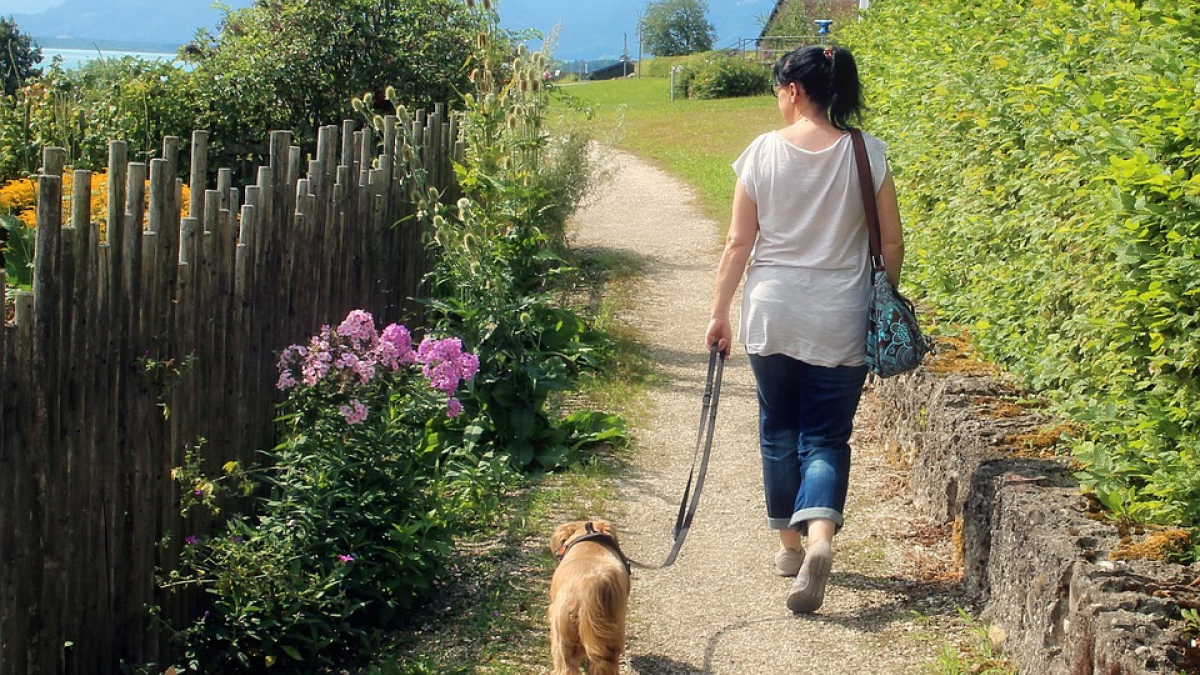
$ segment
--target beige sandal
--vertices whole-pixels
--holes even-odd
[[[774,561],[776,566],[777,574],[784,577],[792,577],[797,575],[805,559],[805,553],[804,549],[796,550],[785,548],[781,548],[776,551],[774,555]]]
[[[787,599],[787,606],[794,613],[811,613],[820,608],[823,603],[824,594],[832,564],[832,551],[829,542],[819,542],[809,546],[805,560],[799,571]]]

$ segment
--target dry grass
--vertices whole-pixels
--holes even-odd
[[[1171,562],[1179,560],[1187,551],[1191,543],[1191,534],[1186,530],[1179,528],[1165,528],[1152,531],[1139,541],[1133,541],[1131,537],[1125,537],[1115,550],[1108,555],[1111,560],[1152,560],[1164,562]]]
[[[1017,456],[1032,458],[1046,458],[1058,456],[1057,447],[1070,436],[1076,434],[1079,430],[1077,426],[1070,423],[1058,423],[1045,426],[1037,430],[1025,433],[1007,435],[1001,441],[999,445]]]
[[[926,366],[930,372],[942,374],[952,374],[970,376],[996,376],[1001,372],[996,366],[983,360],[969,340],[969,336],[939,337],[935,356]]]

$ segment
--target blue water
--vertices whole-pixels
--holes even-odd
[[[101,57],[108,58],[120,58],[126,56],[130,56],[146,60],[174,60],[175,53],[133,52],[127,51],[42,47],[43,60],[39,65],[43,67],[49,66],[54,56],[61,56],[63,69],[69,70],[77,68],[87,62]]]

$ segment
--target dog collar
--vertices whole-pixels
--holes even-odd
[[[593,523],[589,522],[585,525],[587,532],[563,544],[556,552],[556,558],[560,563],[572,547],[586,541],[593,541],[602,545],[609,549],[618,556],[626,568],[627,574],[631,574],[631,565],[629,560],[624,554],[614,536],[594,529]]]

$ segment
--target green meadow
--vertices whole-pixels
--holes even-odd
[[[591,110],[595,138],[647,160],[685,181],[696,189],[706,214],[727,227],[735,181],[730,165],[757,135],[782,126],[774,98],[762,96],[701,101],[678,98],[671,100],[669,79],[644,77],[566,85],[559,88],[559,106],[565,109],[578,105]]]

